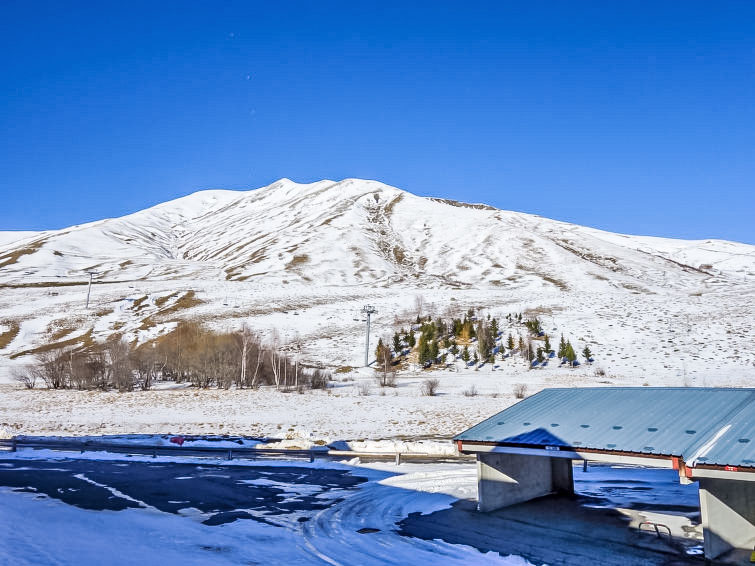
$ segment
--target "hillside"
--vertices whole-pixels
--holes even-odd
[[[736,370],[752,376],[754,359],[749,345],[755,292],[755,246],[717,240],[689,241],[615,234],[488,206],[420,197],[377,182],[352,179],[300,185],[285,179],[253,191],[203,191],[119,218],[47,232],[0,232],[0,353],[5,362],[2,375],[46,345],[75,346],[115,334],[145,342],[170,328],[180,318],[197,318],[212,325],[233,328],[245,321],[262,332],[274,328],[309,363],[358,365],[362,355],[362,324],[357,311],[368,301],[380,309],[375,321],[377,334],[392,334],[395,321],[410,318],[420,295],[429,314],[475,307],[495,313],[533,311],[543,316],[550,333],[564,332],[596,346],[597,353],[614,356],[608,369],[638,377],[660,371],[665,377],[700,372],[723,378]],[[90,308],[85,310],[87,271],[96,272]]]

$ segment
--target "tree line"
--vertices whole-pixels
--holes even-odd
[[[35,362],[16,373],[16,379],[31,388],[41,381],[50,389],[110,390],[127,391],[150,389],[156,380],[169,380],[202,388],[244,389],[270,385],[285,391],[326,388],[330,379],[329,371],[304,367],[295,359],[283,352],[276,340],[265,344],[260,335],[243,326],[238,332],[217,332],[209,330],[194,322],[180,322],[172,331],[152,341],[139,345],[128,342],[117,336],[102,343],[96,343],[84,348],[54,349],[37,354]]]

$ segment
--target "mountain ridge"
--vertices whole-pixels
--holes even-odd
[[[519,212],[502,210],[483,203],[467,203],[435,197],[421,197],[376,181],[349,179],[299,184],[285,178],[250,192],[215,189],[199,191],[120,217],[105,219],[61,229],[29,233],[14,242],[11,233],[0,232],[0,283],[75,277],[94,270],[101,279],[156,279],[208,278],[232,281],[293,282],[333,285],[409,285],[423,287],[508,287],[523,278],[538,278],[547,285],[579,288],[585,275],[600,282],[605,277],[653,293],[654,287],[736,283],[755,275],[755,246],[722,240],[687,240],[618,234]]]

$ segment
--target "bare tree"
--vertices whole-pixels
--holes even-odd
[[[135,386],[144,391],[149,390],[152,386],[153,382],[156,378],[160,364],[158,355],[154,347],[147,344],[135,349],[130,352],[130,363],[135,375]]]
[[[104,347],[104,359],[107,369],[104,373],[106,378],[99,385],[100,388],[105,389],[111,384],[120,391],[133,391],[134,387],[134,379],[131,365],[130,346],[125,340],[120,339],[108,341]]]
[[[40,374],[45,384],[48,389],[59,389],[66,386],[68,372],[67,353],[61,350],[52,350],[54,351],[45,352],[38,354],[37,359]]]
[[[246,323],[244,323],[238,335],[238,340],[240,345],[241,355],[240,359],[241,363],[240,374],[240,384],[242,388],[247,382],[246,372],[247,374],[247,363],[248,355],[254,336]]]
[[[20,368],[15,368],[11,371],[13,380],[23,385],[27,389],[32,389],[34,388],[38,377],[40,377],[38,368],[32,365],[31,365]]]
[[[376,351],[377,360],[376,369],[380,374],[378,382],[381,387],[391,387],[395,386],[395,376],[396,372],[392,365],[392,358],[390,348],[384,345],[381,340]]]
[[[416,294],[414,300],[414,309],[416,313],[418,318],[422,318],[423,313],[425,304],[425,300],[423,296],[419,294]]]

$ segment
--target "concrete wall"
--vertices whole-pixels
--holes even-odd
[[[572,463],[570,459],[523,455],[486,453],[477,454],[478,472],[478,510],[487,512],[546,495],[555,492],[564,492],[573,493],[573,476]]]
[[[704,535],[704,547],[706,559],[715,559],[734,549],[751,551],[755,545],[755,482],[724,479],[703,478],[699,479],[699,492],[702,524]]]

